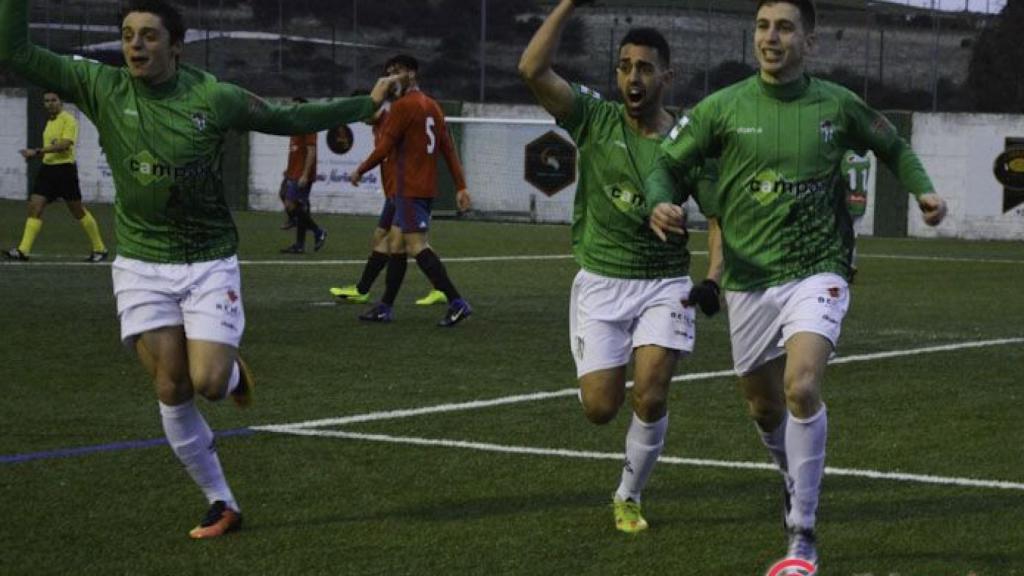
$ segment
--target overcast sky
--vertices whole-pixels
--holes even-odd
[[[934,0],[935,7],[944,10],[949,10],[962,11],[966,5],[968,10],[980,12],[989,11],[994,13],[998,13],[1006,3],[1007,0]],[[889,2],[899,4],[910,5],[928,8],[932,6],[932,0],[888,0]]]

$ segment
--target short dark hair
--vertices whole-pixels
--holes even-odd
[[[134,12],[151,13],[158,16],[169,33],[171,45],[180,42],[184,42],[186,27],[181,12],[169,3],[162,0],[130,0],[121,13],[121,22],[130,13]]]
[[[780,3],[788,3],[795,6],[799,10],[803,27],[806,32],[813,32],[816,25],[816,9],[814,0],[759,0],[757,6],[757,12],[765,5]]]
[[[671,60],[670,48],[668,43],[664,36],[657,30],[653,28],[640,27],[631,29],[628,31],[619,44],[619,51],[624,46],[628,44],[653,48],[658,52],[659,62],[664,68],[669,68]]]
[[[48,94],[52,94],[57,97],[57,99],[63,102],[64,99],[60,93],[56,91],[52,90],[44,90],[42,94],[44,98]]]
[[[418,61],[413,56],[406,54],[399,54],[391,58],[385,63],[384,68],[385,71],[393,65],[401,66],[411,71],[418,71]]]

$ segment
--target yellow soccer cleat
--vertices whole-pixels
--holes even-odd
[[[430,291],[427,295],[415,301],[415,304],[421,306],[428,306],[439,303],[447,303],[448,301],[446,296],[442,291],[434,289]]]
[[[329,289],[331,295],[339,300],[360,304],[367,303],[369,300],[369,294],[360,293],[355,285],[348,285],[341,287],[333,287]]]
[[[613,508],[616,528],[625,533],[634,535],[648,528],[648,524],[641,514],[641,505],[631,500],[621,500],[617,497],[613,497]]]

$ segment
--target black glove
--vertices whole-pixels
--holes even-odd
[[[572,0],[573,5],[577,7],[592,3],[594,1],[592,0]]]
[[[683,305],[691,306],[696,305],[706,316],[711,317],[721,310],[720,297],[720,287],[714,280],[708,279],[704,279],[699,285],[692,287],[688,296]]]

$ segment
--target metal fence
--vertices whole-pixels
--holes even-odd
[[[478,102],[533,102],[515,71],[520,53],[551,6],[550,0],[255,0],[194,0],[179,2],[189,27],[185,60],[267,96],[305,95],[310,96],[344,95],[370,86],[385,59],[396,52],[409,52],[421,60],[422,83],[438,98]],[[836,0],[819,2],[818,49],[808,62],[812,72],[842,82],[876,107],[918,110],[970,110],[972,105],[966,85],[971,55],[979,34],[995,20],[988,12],[951,12],[878,1]],[[752,2],[740,0],[602,0],[582,10],[567,31],[556,64],[561,74],[613,94],[617,43],[631,26],[655,26],[669,37],[677,79],[670,99],[675,105],[689,105],[711,91],[754,71]],[[121,2],[94,0],[49,0],[32,2],[32,40],[60,52],[74,52],[112,63],[120,63],[118,28]],[[998,0],[964,0],[964,8],[998,10],[1005,3]]]

